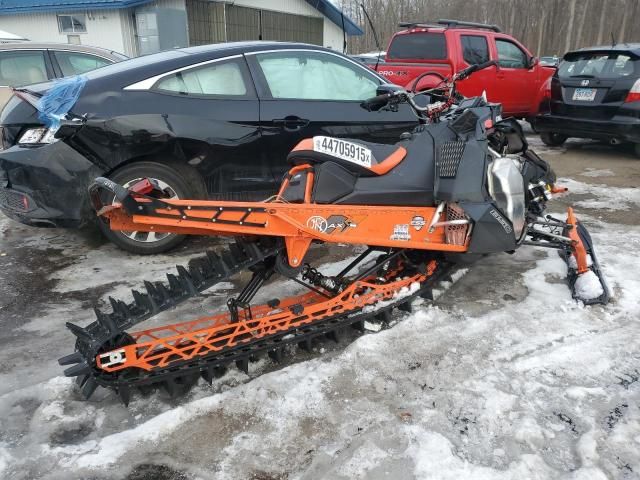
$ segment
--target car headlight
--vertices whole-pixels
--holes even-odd
[[[26,145],[51,144],[58,140],[54,136],[57,130],[58,129],[50,128],[38,127],[40,128],[32,128],[25,131],[20,137],[18,144]]]

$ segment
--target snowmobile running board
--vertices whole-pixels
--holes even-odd
[[[286,345],[297,344],[308,351],[314,338],[334,338],[345,326],[363,330],[364,321],[373,318],[389,323],[392,308],[410,311],[412,298],[419,296],[432,300],[435,282],[449,280],[454,268],[444,254],[468,252],[473,226],[459,207],[441,204],[434,207],[381,207],[284,202],[278,197],[272,202],[220,202],[196,200],[162,200],[146,195],[154,186],[146,179],[128,189],[100,177],[89,190],[98,214],[109,219],[111,229],[206,235],[225,235],[237,237],[223,254],[210,253],[191,260],[187,268],[178,266],[176,274],[167,274],[167,282],[144,282],[145,292],[134,290],[132,303],[110,298],[111,314],[95,310],[96,320],[85,328],[67,322],[67,326],[76,337],[75,351],[59,360],[67,376],[76,377],[83,396],[88,399],[100,385],[115,390],[126,405],[133,390],[163,386],[171,395],[188,390],[201,377],[210,382],[232,363],[247,373],[249,361],[264,353],[279,363]],[[568,280],[574,296],[586,304],[606,303],[610,298],[588,233],[569,208],[566,222],[548,217],[530,221],[522,243],[557,248],[569,266]],[[248,269],[253,276],[238,296],[227,301],[228,312],[130,333],[128,329]],[[368,248],[338,275],[326,276],[304,261],[312,242],[362,244]],[[259,289],[276,273],[308,288],[308,293],[255,305],[251,304]],[[103,206],[101,192],[112,192],[117,203]],[[374,253],[378,254],[371,265],[363,263]]]

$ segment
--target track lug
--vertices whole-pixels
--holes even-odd
[[[93,377],[89,377],[85,384],[81,387],[81,392],[84,399],[87,400],[91,397],[99,385]]]
[[[305,351],[310,352],[311,352],[312,348],[312,340],[309,338],[307,338],[298,343],[299,348],[300,348]]]
[[[87,341],[91,341],[92,337],[85,329],[74,324],[69,322],[66,322],[66,327],[77,337]]]
[[[246,357],[242,359],[236,360],[236,364],[237,368],[244,372],[244,373],[248,375],[249,371],[249,361]]]
[[[109,314],[105,314],[98,309],[94,308],[95,315],[98,323],[107,331],[112,334],[117,332],[118,330],[115,323]]]
[[[91,374],[92,370],[90,365],[85,362],[82,362],[64,370],[64,375],[68,377],[72,377],[82,375],[87,375]]]
[[[168,281],[170,290],[175,294],[179,294],[183,291],[182,287],[178,279],[174,274],[169,273],[166,275]]]
[[[113,312],[124,319],[129,319],[130,315],[129,309],[125,302],[118,300],[114,299],[113,297],[109,297],[109,301],[112,307]]]
[[[364,332],[365,329],[364,322],[365,321],[361,320],[351,324],[351,327],[356,330],[362,332]]]
[[[227,372],[227,367],[225,366],[221,367],[216,367],[213,369],[213,373],[215,378],[220,378],[224,376]]]
[[[171,295],[169,291],[165,285],[161,282],[156,282],[156,290],[161,298],[162,298],[162,303],[170,303],[172,300]]]
[[[131,392],[129,387],[125,385],[121,385],[117,387],[119,397],[125,406],[126,407],[127,407],[130,401],[131,396]]]
[[[76,385],[79,389],[81,389],[91,376],[89,375],[81,375],[77,376],[75,381]]]
[[[339,343],[340,339],[340,336],[337,330],[333,330],[331,331],[330,331],[325,334],[326,338],[330,340],[336,342],[334,343]]]
[[[210,367],[200,371],[200,375],[202,379],[210,385],[212,385],[212,383],[214,376],[214,369]]]
[[[420,297],[426,300],[432,301],[434,300],[432,288],[431,290],[430,288],[423,291],[419,294]]]
[[[213,251],[208,251],[207,254],[208,259],[211,266],[215,271],[218,277],[224,276],[229,270],[226,265],[222,262],[221,258]]]
[[[166,380],[162,384],[165,390],[169,395],[169,396],[173,398],[176,394],[178,389],[178,385],[176,383],[174,379],[170,378]]]
[[[186,289],[190,294],[195,296],[198,292],[194,284],[191,276],[187,270],[182,265],[177,265],[176,268],[181,282],[186,288]]]
[[[144,294],[143,294],[137,290],[133,289],[131,290],[132,294],[135,303],[138,308],[143,309],[146,311],[148,307],[148,303],[145,298]]]
[[[59,365],[63,366],[68,365],[70,365],[79,363],[84,360],[84,358],[81,353],[77,351],[73,353],[65,356],[59,359],[58,360]]]
[[[275,362],[277,363],[281,363],[283,358],[283,349],[281,348],[277,348],[273,350],[270,350],[268,353],[269,357]]]
[[[408,301],[399,305],[398,304],[398,309],[405,312],[410,313],[414,312],[413,311],[412,302],[410,301]]]
[[[381,322],[385,323],[389,323],[392,319],[392,313],[390,309],[386,310],[384,310],[375,315],[375,319]]]

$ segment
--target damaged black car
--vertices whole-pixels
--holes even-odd
[[[341,54],[317,46],[274,42],[245,42],[202,46],[169,51],[121,62],[66,80],[17,89],[0,116],[0,210],[13,219],[32,226],[77,227],[96,220],[88,201],[87,187],[96,176],[106,176],[127,187],[146,177],[153,181],[157,193],[165,198],[204,198],[226,200],[262,200],[274,194],[286,169],[286,155],[301,139],[319,135],[355,138],[389,144],[417,124],[410,110],[369,112],[359,107],[362,100],[373,96],[384,79],[363,65]],[[126,250],[137,253],[158,253],[174,247],[184,238],[176,235],[141,232],[114,232],[98,220],[98,226],[109,239]]]

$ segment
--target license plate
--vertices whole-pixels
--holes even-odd
[[[577,88],[574,92],[573,96],[573,100],[582,101],[594,101],[597,91],[596,89],[592,88]]]
[[[313,149],[317,152],[326,154],[369,168],[371,167],[372,159],[372,154],[371,150],[359,144],[335,138],[322,136],[315,136],[313,139]]]

